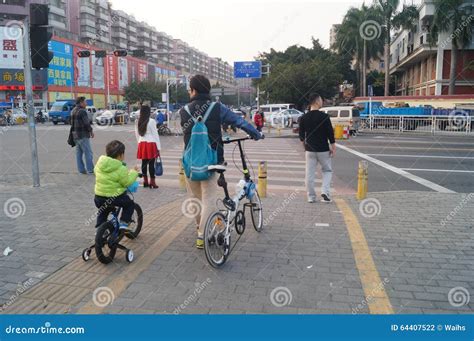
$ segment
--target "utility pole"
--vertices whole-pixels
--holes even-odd
[[[35,120],[34,113],[33,92],[32,71],[29,35],[29,18],[25,17],[23,21],[23,38],[24,60],[24,74],[25,94],[27,105],[28,124],[29,134],[29,138],[32,160],[32,167],[33,187],[39,187],[40,185],[39,167],[36,134]]]

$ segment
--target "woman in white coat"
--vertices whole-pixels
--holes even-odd
[[[144,181],[142,186],[152,188],[158,188],[155,181],[155,164],[156,160],[160,155],[161,145],[156,126],[155,120],[150,118],[150,106],[141,106],[139,118],[135,127],[135,132],[138,144],[137,159],[142,160],[142,172]],[[150,176],[148,179],[148,170]]]

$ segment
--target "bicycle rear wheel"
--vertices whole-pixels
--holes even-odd
[[[115,256],[117,248],[118,241],[112,239],[116,237],[113,236],[114,227],[111,222],[105,222],[97,228],[95,239],[95,249],[97,257],[99,261],[105,264],[111,263]]]
[[[141,207],[136,203],[135,202],[134,212],[132,216],[132,220],[128,228],[129,231],[126,231],[125,234],[126,237],[133,240],[133,239],[137,238],[141,230],[143,222],[143,213]]]
[[[257,232],[261,232],[263,227],[263,213],[261,200],[257,191],[255,189],[255,192],[253,196],[249,201],[251,205],[250,206],[250,210],[252,223],[254,227]]]
[[[207,259],[211,266],[217,268],[223,265],[225,262],[229,253],[230,245],[227,244],[225,238],[226,227],[225,216],[220,212],[214,212],[209,218],[206,224],[204,231],[204,248]],[[230,237],[229,239],[229,244],[230,244]]]

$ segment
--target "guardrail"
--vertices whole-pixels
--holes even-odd
[[[360,117],[359,131],[370,131],[401,132],[428,133],[433,134],[448,133],[465,134],[467,135],[473,133],[473,117],[469,116],[412,116],[407,117],[399,116],[390,116],[375,115],[368,117]]]

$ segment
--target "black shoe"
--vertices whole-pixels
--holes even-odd
[[[326,194],[322,194],[321,196],[322,198],[321,202],[330,203],[332,202],[331,198]]]

